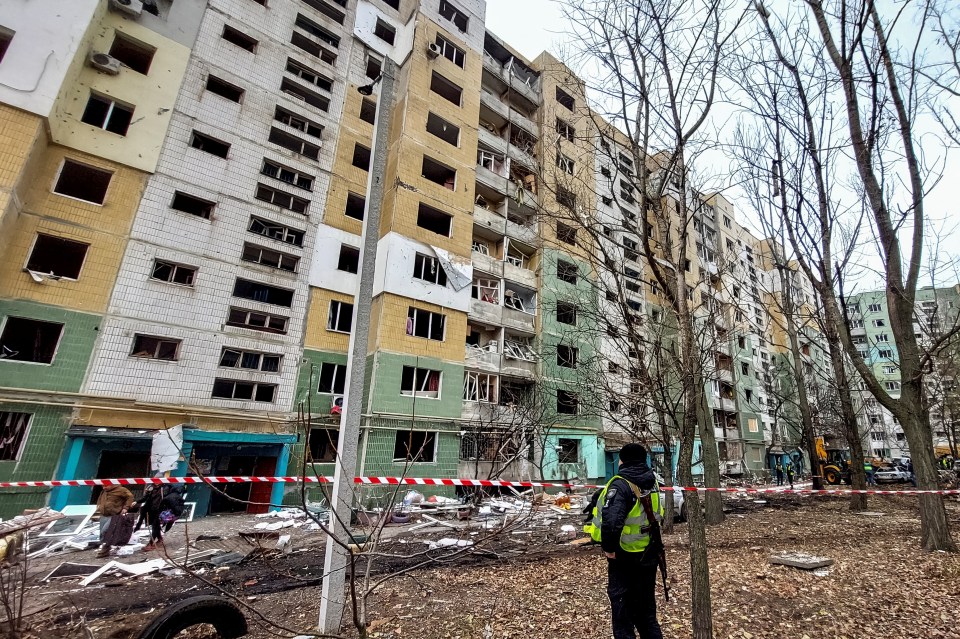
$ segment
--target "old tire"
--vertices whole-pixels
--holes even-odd
[[[180,632],[193,626],[208,623],[214,626],[220,639],[235,639],[246,636],[248,630],[247,623],[240,609],[228,599],[216,596],[197,596],[176,603],[165,609],[142,630],[136,639],[172,639]]]

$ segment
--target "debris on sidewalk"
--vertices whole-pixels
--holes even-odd
[[[807,570],[813,570],[830,566],[834,564],[834,560],[828,557],[812,555],[800,552],[786,552],[784,553],[774,554],[769,557],[769,563],[776,565],[782,565]]]

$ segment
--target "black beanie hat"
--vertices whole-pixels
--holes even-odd
[[[647,457],[647,451],[641,444],[635,443],[628,443],[622,447],[619,453],[619,457],[624,465],[645,462]]]

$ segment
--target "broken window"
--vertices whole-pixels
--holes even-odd
[[[428,311],[411,306],[408,310],[408,316],[406,322],[406,335],[413,336],[439,341],[443,341],[445,334],[445,324],[446,316],[440,313]]]
[[[19,461],[26,440],[32,416],[31,413],[0,411],[0,461]],[[0,59],[2,59],[3,47],[0,45]]]
[[[579,448],[580,441],[576,439],[562,438],[558,438],[558,463],[565,464],[574,464],[579,463],[580,459]]]
[[[415,462],[430,463],[435,462],[437,436],[436,432],[402,430],[396,432],[395,439],[394,462]]]
[[[561,389],[557,389],[557,412],[560,414],[577,414],[579,410],[579,399],[577,394],[572,392]]]
[[[577,230],[573,227],[558,221],[556,224],[556,236],[559,241],[572,245],[576,245],[576,240]]]
[[[219,365],[220,367],[237,368],[275,373],[280,371],[280,366],[283,355],[265,353],[225,347],[222,350]]]
[[[463,400],[466,401],[488,403],[496,403],[498,400],[498,376],[470,371],[466,371],[464,375]]]
[[[577,321],[577,308],[575,304],[564,302],[557,302],[556,307],[556,320],[560,323],[570,325],[576,325]]]
[[[435,43],[440,49],[442,56],[453,62],[463,69],[465,61],[465,51],[455,45],[450,41],[439,34],[437,34]]]
[[[247,51],[255,53],[258,44],[257,40],[247,35],[228,25],[225,25],[221,37],[225,40]]]
[[[235,284],[232,295],[235,297],[286,307],[291,307],[293,299],[294,291],[240,278],[237,278]]]
[[[295,21],[295,26],[304,31],[335,48],[339,48],[340,37],[299,13]]]
[[[334,300],[330,302],[327,325],[327,330],[335,332],[350,333],[352,326],[353,304]]]
[[[253,233],[278,240],[296,246],[302,246],[305,232],[301,230],[290,227],[264,219],[251,216],[248,230]]]
[[[291,272],[296,272],[300,257],[244,242],[241,258],[246,261],[263,265]]]
[[[204,134],[198,132],[193,130],[190,145],[192,147],[222,158],[227,158],[230,147],[230,144]]]
[[[437,258],[425,255],[420,253],[416,253],[415,258],[413,277],[419,279],[442,286],[446,286],[447,282],[447,277]]]
[[[359,116],[361,120],[370,124],[375,124],[376,112],[376,103],[374,100],[364,97],[361,102],[361,106]]]
[[[227,321],[227,325],[231,326],[247,328],[260,331],[284,334],[287,332],[289,318],[273,314],[234,307],[230,307]]]
[[[371,149],[358,143],[355,143],[354,151],[352,161],[352,165],[365,171],[369,171],[371,156]]]
[[[308,438],[308,447],[310,455],[309,461],[316,463],[330,463],[335,461],[336,457],[339,431],[335,429],[319,428],[311,428]]]
[[[572,284],[576,284],[578,280],[578,268],[576,264],[557,259],[557,278],[565,282]]]
[[[468,25],[468,18],[467,14],[447,0],[440,0],[439,9],[439,15],[453,23],[459,31],[466,32]]]
[[[15,32],[4,27],[0,27],[0,61],[1,63],[9,47]]]
[[[574,141],[575,132],[574,128],[568,123],[557,116],[556,121],[556,130],[560,137],[570,141]],[[607,169],[608,173],[607,174],[609,177],[609,169]]]
[[[135,40],[120,32],[116,31],[108,54],[132,70],[144,75],[148,74],[156,49],[151,46]]]
[[[333,7],[323,0],[301,0],[307,5],[318,11],[318,12],[340,24],[344,24],[345,15],[343,12]],[[346,5],[346,0],[333,0],[338,4],[345,7]]]
[[[556,157],[556,166],[564,172],[572,175],[574,172],[574,161],[570,158],[566,156],[559,152],[557,152]]]
[[[304,117],[278,106],[275,109],[275,120],[318,139],[322,139],[323,126]]]
[[[273,384],[216,378],[212,390],[212,398],[265,402],[273,402],[276,393],[277,385]]]
[[[308,200],[293,195],[258,182],[255,194],[256,199],[298,213],[306,215],[309,204]]]
[[[365,75],[372,80],[376,80],[380,77],[382,70],[382,60],[379,58],[368,53],[367,55],[366,64]]]
[[[429,112],[426,125],[426,130],[435,136],[456,147],[459,143],[460,128],[456,126],[432,112]]]
[[[329,98],[318,94],[298,84],[287,78],[283,78],[281,82],[280,91],[293,98],[299,100],[324,112],[328,111],[330,102]]]
[[[324,394],[343,394],[345,389],[347,367],[346,364],[326,362],[322,362],[320,366],[317,392]]]
[[[401,374],[401,387],[400,394],[419,397],[433,398],[435,399],[440,397],[441,380],[442,375],[441,371],[409,366],[403,366]]]
[[[125,105],[108,98],[91,93],[81,118],[82,122],[122,136],[126,135],[132,119],[134,107]]]
[[[291,36],[291,44],[312,56],[317,58],[326,63],[333,65],[337,58],[336,54],[328,50],[302,34],[294,30]]]
[[[27,270],[63,278],[78,279],[89,245],[84,243],[44,234],[38,234],[26,266]]]
[[[192,287],[193,285],[197,269],[196,268],[161,260],[155,260],[151,275],[151,279]]]
[[[288,58],[285,70],[287,73],[317,87],[326,92],[331,92],[333,87],[333,81],[329,78],[290,58]]]
[[[360,260],[360,253],[359,249],[345,244],[341,244],[338,261],[337,268],[339,270],[354,274],[358,273]]]
[[[507,335],[504,340],[503,354],[506,358],[532,362],[536,360],[536,354],[532,346],[530,338],[517,336],[511,336]]]
[[[428,230],[443,236],[449,237],[452,230],[452,216],[439,210],[420,202],[419,206],[417,220],[417,226]]]
[[[314,177],[294,169],[276,163],[265,158],[261,173],[268,176],[308,191],[312,191],[312,187],[314,182]]]
[[[238,86],[234,85],[212,75],[207,77],[206,90],[232,101],[240,103],[244,94],[244,90]]]
[[[348,192],[344,214],[348,217],[362,221],[364,216],[365,203],[365,199],[363,196],[350,192]]]
[[[314,144],[308,142],[296,136],[281,130],[275,127],[271,127],[270,133],[268,139],[272,143],[310,159],[317,160],[319,157],[320,147]]]
[[[471,294],[472,298],[488,303],[495,304],[499,304],[500,300],[500,280],[480,276],[476,271],[472,283]]]
[[[577,368],[578,356],[578,348],[564,345],[557,345],[557,365],[566,368]]]
[[[102,205],[112,176],[111,172],[95,168],[69,159],[65,159],[62,166],[56,183],[53,189],[54,193]]]
[[[563,106],[572,112],[575,108],[575,102],[574,98],[562,89],[560,87],[556,87],[556,100]]]
[[[130,356],[141,358],[174,361],[178,360],[178,351],[182,340],[139,334],[135,334],[131,351]]]
[[[424,155],[422,165],[422,177],[423,177],[450,190],[455,190],[456,174],[455,170]]]
[[[435,71],[432,71],[431,81],[430,90],[439,95],[445,99],[459,107],[461,104],[462,92],[462,88],[458,85],[449,80]]]
[[[48,364],[52,362],[64,328],[64,324],[11,316],[7,318],[0,336],[0,360],[5,360],[29,362]]]
[[[216,203],[214,203],[176,190],[171,206],[173,209],[206,219],[210,219]]]
[[[394,45],[396,34],[396,28],[381,19],[377,18],[373,33],[377,37],[391,45]]]

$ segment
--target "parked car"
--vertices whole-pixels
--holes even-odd
[[[672,492],[673,498],[675,521],[686,521],[687,515],[685,504],[684,491],[677,490],[669,491],[660,490],[662,504],[667,502],[662,501],[666,499],[665,492]],[[664,482],[661,476],[657,474],[657,483],[662,486]]]
[[[875,473],[875,479],[877,483],[906,483],[910,481],[910,475],[906,468],[899,466],[894,466],[879,471]]]

